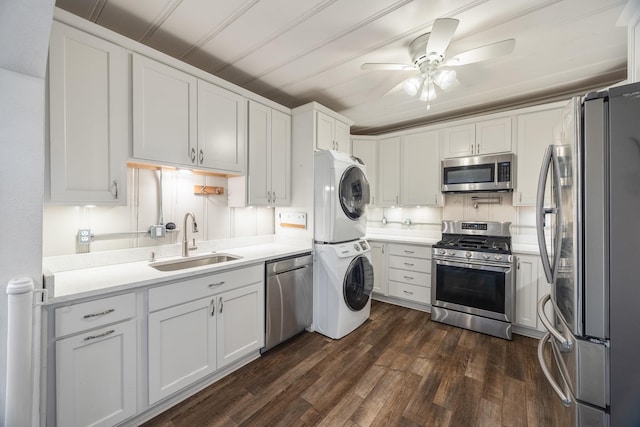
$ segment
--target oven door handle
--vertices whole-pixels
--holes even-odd
[[[549,333],[555,337],[566,351],[571,351],[573,348],[573,343],[571,339],[567,336],[563,334],[554,327],[552,323],[547,317],[545,311],[545,307],[547,303],[551,301],[553,310],[556,315],[560,313],[555,303],[551,299],[551,294],[546,294],[538,301],[537,308],[537,312],[538,316]]]
[[[555,237],[554,259],[552,265],[549,259],[544,228],[546,215],[553,214],[559,219],[562,219],[561,210],[561,199],[559,194],[560,172],[560,168],[554,145],[549,145],[544,155],[539,177],[536,204],[536,227],[538,244],[541,256],[544,271],[548,283],[554,283],[557,276],[557,268],[560,256],[561,242],[560,238],[561,228],[558,220],[556,220]],[[557,208],[548,208],[544,207],[544,198],[548,172],[551,168],[556,185],[551,188],[557,202]]]
[[[546,345],[549,341],[552,333],[548,332],[540,339],[537,350],[537,353],[539,364],[548,382],[551,386],[554,391],[559,397],[564,405],[568,407],[572,404],[571,394],[565,382],[565,389],[563,390],[558,384],[553,377],[549,368],[546,363],[544,356],[544,349]]]

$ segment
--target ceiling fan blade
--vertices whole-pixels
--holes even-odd
[[[446,18],[440,18],[435,20],[426,47],[426,52],[427,56],[434,54],[440,56],[444,56],[445,52],[451,41],[459,23],[458,19]]]
[[[459,54],[449,59],[445,63],[445,65],[450,66],[464,65],[466,64],[478,62],[497,57],[506,55],[512,52],[515,46],[515,39],[508,39],[502,41],[479,47]]]
[[[361,70],[385,70],[408,71],[412,71],[416,69],[414,65],[409,64],[389,63],[365,63],[361,65]]]

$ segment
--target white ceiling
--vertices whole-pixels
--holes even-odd
[[[355,121],[352,133],[369,134],[471,114],[561,98],[626,79],[627,27],[615,26],[628,0],[56,0],[57,6],[168,54],[291,108],[315,100]],[[447,56],[508,38],[516,38],[516,47],[509,56],[457,67],[459,85],[440,93],[427,112],[425,103],[392,88],[415,73],[402,71],[361,71],[360,64],[367,62],[410,62],[407,46],[417,36],[430,31],[435,19],[441,17],[457,18],[460,22],[447,52]]]

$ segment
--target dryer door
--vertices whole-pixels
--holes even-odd
[[[361,255],[353,259],[346,272],[343,284],[343,292],[345,301],[348,307],[353,311],[361,311],[366,305],[372,292],[373,287],[374,275],[373,268],[368,258]]]
[[[369,184],[363,171],[359,167],[351,166],[346,169],[341,178],[339,188],[339,198],[342,209],[348,218],[352,220],[357,220],[365,214],[365,207],[370,201],[370,191]]]

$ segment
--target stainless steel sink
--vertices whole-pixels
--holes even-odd
[[[220,263],[241,259],[243,257],[225,253],[214,253],[205,255],[189,257],[175,260],[163,261],[150,263],[149,265],[159,271],[172,271],[185,269]]]

